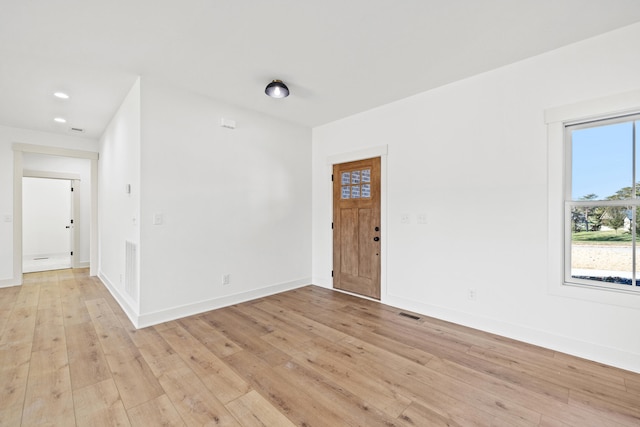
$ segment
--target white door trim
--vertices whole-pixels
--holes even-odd
[[[70,233],[71,237],[70,241],[71,263],[71,268],[79,268],[83,267],[80,262],[77,253],[80,246],[80,233],[75,230],[81,224],[80,207],[80,199],[81,195],[80,186],[81,178],[79,174],[29,170],[23,170],[23,177],[31,178],[52,179],[57,179],[69,181],[70,186],[73,190],[70,200],[70,215],[73,222],[70,226]]]
[[[90,275],[95,276],[97,271],[98,263],[97,220],[97,208],[98,204],[97,189],[97,165],[99,154],[94,152],[28,144],[14,143],[12,147],[14,152],[14,187],[13,210],[13,276],[12,285],[22,285],[22,179],[25,172],[23,166],[23,153],[41,154],[65,157],[88,159],[91,161],[91,182],[90,245]],[[74,203],[74,214],[77,218],[75,210],[79,208],[79,203]]]
[[[80,203],[81,193],[80,189],[81,175],[74,173],[48,171],[28,170],[23,170],[23,177],[70,180],[73,190],[72,208],[71,215],[73,220],[73,224],[71,227],[71,233],[72,237],[71,242],[71,251],[74,255],[71,255],[71,264],[72,268],[77,268],[86,267],[81,264],[77,255],[77,251],[80,246],[80,233],[75,230],[81,224],[80,207]]]
[[[74,173],[68,173],[48,171],[27,170],[23,170],[23,177],[39,178],[58,179],[64,179],[73,181],[76,180],[80,181],[82,177],[78,174]]]

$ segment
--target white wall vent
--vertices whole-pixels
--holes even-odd
[[[137,301],[137,247],[136,243],[126,240],[125,257],[125,290],[134,301]]]

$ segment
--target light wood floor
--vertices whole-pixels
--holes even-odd
[[[304,426],[640,426],[640,375],[602,365],[429,318],[411,319],[390,307],[312,286],[136,331],[98,279],[89,278],[85,269],[26,274],[24,286],[0,290],[0,426],[36,425],[69,426],[129,425],[148,426],[199,425],[284,427],[293,425]]]

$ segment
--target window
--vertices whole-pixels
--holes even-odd
[[[341,199],[348,199],[371,198],[371,169],[364,169],[361,170],[342,172],[341,177]]]
[[[578,123],[565,124],[564,231],[565,240],[564,259],[564,283],[628,291],[640,292],[640,266],[637,241],[640,236],[639,208],[640,202],[640,147],[637,140],[637,131],[640,124],[639,114]]]

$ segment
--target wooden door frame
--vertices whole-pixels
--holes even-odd
[[[328,181],[331,185],[328,194],[330,210],[330,215],[328,231],[330,244],[330,251],[331,267],[333,270],[333,231],[330,226],[333,219],[333,182],[330,180],[334,165],[344,163],[362,160],[371,158],[380,157],[380,228],[380,237],[381,241],[380,250],[380,300],[373,299],[365,296],[334,288],[332,279],[332,289],[374,301],[385,303],[387,295],[387,241],[388,237],[387,228],[387,165],[388,145],[383,145],[352,152],[338,154],[327,157]]]

